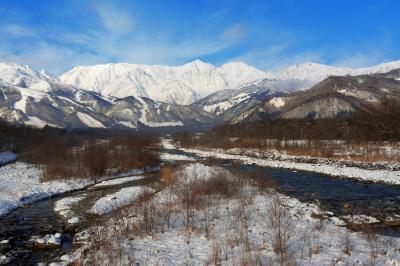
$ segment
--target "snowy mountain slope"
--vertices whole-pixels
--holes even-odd
[[[400,68],[400,61],[395,61],[391,62],[385,63],[370,67],[362,68],[344,68],[336,67],[320,64],[308,62],[296,65],[291,66],[287,68],[273,72],[267,73],[277,79],[286,80],[286,79],[309,80],[315,83],[321,81],[329,76],[334,76],[357,75],[367,74],[382,73],[387,72],[392,70]]]
[[[11,64],[3,64],[1,69],[0,82],[0,117],[10,122],[23,123],[39,127],[47,125],[59,127],[79,128],[84,127],[104,128],[109,127],[136,128],[140,125],[147,127],[160,127],[183,126],[187,123],[210,123],[210,116],[204,112],[191,110],[189,107],[157,102],[150,99],[138,97],[130,97],[120,98],[110,97],[106,98],[94,92],[82,90],[70,85],[63,84],[48,75],[44,75],[27,67]]]
[[[213,65],[197,60],[181,66],[174,67],[155,65],[148,65],[126,64],[125,63],[88,66],[80,66],[75,68],[60,76],[60,80],[66,83],[88,90],[94,91],[105,96],[123,97],[132,96],[148,97],[154,100],[170,103],[185,104],[189,104],[219,90],[226,89],[232,89],[247,83],[256,81],[268,77],[266,73],[249,66],[243,63],[229,63],[218,68],[214,67]]]
[[[228,88],[236,88],[240,87],[268,78],[273,78],[264,72],[257,69],[246,64],[242,62],[231,62],[225,64],[218,68],[218,70],[222,75],[228,83]]]
[[[21,87],[25,88],[29,87],[37,91],[45,92],[49,92],[50,88],[49,82],[57,82],[57,79],[53,77],[49,74],[44,71],[38,72],[33,70],[27,66],[22,66],[17,64],[9,63],[0,63],[0,82],[3,83]]]
[[[233,123],[245,121],[262,119],[266,117],[291,119],[306,118],[318,119],[321,118],[328,118],[340,116],[348,116],[355,111],[366,106],[368,104],[379,102],[382,98],[389,97],[395,97],[400,99],[400,68],[386,73],[381,73],[353,76],[331,76],[318,83],[310,89],[303,91],[299,91],[273,97],[265,100],[260,104],[246,110],[232,120]]]
[[[198,109],[201,109],[215,116],[224,121],[232,119],[243,111],[259,104],[268,98],[278,95],[280,95],[294,91],[301,90],[305,87],[308,87],[310,82],[303,80],[275,80],[265,79],[254,84],[248,85],[235,90],[222,90],[208,96],[191,105]]]

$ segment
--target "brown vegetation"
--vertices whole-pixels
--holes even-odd
[[[0,150],[12,150],[18,153],[19,159],[28,163],[41,167],[43,171],[42,181],[47,181],[56,179],[75,178],[94,178],[112,173],[120,172],[132,169],[157,166],[159,162],[158,154],[150,148],[156,147],[158,143],[157,139],[149,135],[144,135],[129,133],[119,134],[116,132],[108,132],[100,134],[89,131],[85,132],[74,131],[72,132],[60,129],[49,128],[37,129],[25,126],[17,125],[13,125],[0,121]]]

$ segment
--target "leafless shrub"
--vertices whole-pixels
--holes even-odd
[[[223,196],[227,198],[231,198],[238,194],[240,187],[241,183],[240,179],[234,176],[230,176],[228,177],[226,173],[218,173],[208,179],[201,182],[200,186],[202,186],[203,192],[206,195],[219,195]]]
[[[81,250],[80,260],[74,262],[74,264],[79,265],[101,265],[106,260],[111,263],[115,261],[118,256],[114,252],[114,244],[115,244],[109,235],[106,228],[102,226],[97,226],[90,229],[89,239],[88,240],[89,246]]]
[[[314,226],[315,230],[320,231],[323,229],[324,225],[324,217],[323,213],[321,213],[318,209],[318,211],[311,214],[311,217],[316,219],[317,220],[314,224]]]
[[[251,174],[251,177],[254,181],[254,183],[257,188],[260,195],[264,195],[268,190],[274,186],[274,183],[270,180],[264,175],[256,171]]]
[[[272,234],[272,246],[274,251],[279,257],[279,263],[282,265],[286,265],[293,259],[290,253],[290,240],[292,236],[293,224],[290,216],[286,209],[283,205],[281,200],[278,194],[274,194],[269,197],[269,200],[267,206],[268,213],[267,220],[267,227]]]
[[[370,263],[372,265],[374,264],[376,260],[379,255],[386,255],[388,251],[388,248],[384,240],[378,233],[378,232],[377,228],[370,225],[365,225],[363,229],[363,235],[368,247]]]
[[[347,229],[345,233],[341,235],[340,240],[340,241],[342,245],[342,249],[345,254],[349,256],[350,256],[352,251],[353,251],[353,243],[351,238],[351,234]]]
[[[208,240],[209,239],[211,230],[212,220],[213,222],[208,206],[204,208],[202,212],[202,220],[205,236]]]
[[[220,243],[214,240],[212,248],[212,252],[211,256],[206,264],[207,265],[221,265],[222,261],[222,249]]]
[[[156,225],[162,225],[163,223],[161,219],[160,213],[158,210],[158,205],[159,206],[153,197],[153,193],[148,192],[144,191],[139,198],[135,202],[136,207],[134,209],[137,213],[139,234],[143,233],[147,235],[153,235]]]
[[[178,203],[176,200],[175,196],[168,189],[167,192],[167,196],[166,196],[164,201],[162,202],[158,213],[160,217],[161,223],[162,225],[161,232],[164,233],[164,226],[165,224],[167,228],[170,228],[172,218],[176,210]]]

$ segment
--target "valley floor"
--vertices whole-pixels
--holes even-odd
[[[345,222],[329,212],[324,212],[316,205],[302,202],[279,193],[266,183],[258,183],[233,173],[219,166],[196,162],[197,157],[175,153],[177,148],[169,140],[162,140],[165,151],[160,157],[167,161],[181,161],[177,167],[167,165],[160,171],[162,189],[143,185],[131,185],[103,195],[91,204],[85,204],[90,189],[124,184],[147,177],[122,175],[115,179],[101,182],[78,195],[62,198],[55,203],[54,209],[70,224],[79,224],[82,213],[104,218],[102,223],[91,226],[74,235],[74,252],[61,256],[55,265],[69,265],[72,261],[77,265],[287,265],[400,265],[400,238],[378,235],[372,226],[366,226],[364,232],[353,232],[345,227]],[[5,212],[24,203],[60,192],[81,188],[93,183],[88,180],[40,183],[41,169],[17,162],[0,168],[0,210]],[[399,184],[399,171],[363,169],[356,167],[330,165],[319,163],[312,164],[290,161],[276,161],[258,157],[254,154],[243,154],[239,151],[181,149],[201,157],[212,157],[235,160],[248,164],[322,172],[355,178]],[[374,223],[373,217],[359,217],[350,217],[354,223]],[[38,241],[50,241],[39,237]]]

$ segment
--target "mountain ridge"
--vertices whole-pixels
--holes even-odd
[[[367,84],[371,87],[386,84],[397,86],[397,82],[380,82],[387,79],[400,80],[400,61],[389,62],[373,67],[357,69],[343,69],[312,63],[305,63],[285,70],[288,74],[281,77],[277,74],[264,76],[263,72],[240,62],[230,62],[218,68],[198,60],[178,67],[150,66],[149,70],[142,66],[123,63],[89,66],[89,69],[103,68],[116,67],[119,72],[117,84],[125,85],[139,81],[136,95],[109,96],[101,91],[68,84],[44,71],[36,71],[26,66],[10,63],[0,63],[0,117],[9,121],[39,126],[50,125],[60,127],[98,127],[147,128],[178,127],[208,125],[230,121],[239,122],[250,117],[259,117],[258,113],[280,112],[281,116],[291,118],[301,113],[306,115],[314,106],[304,107],[302,100],[305,96],[294,98],[294,95],[306,95],[314,90],[307,90],[323,82],[314,81],[331,71],[352,72],[368,72],[369,77],[341,75],[342,82],[332,84],[343,86],[342,91],[335,91],[335,98],[325,102],[334,114],[339,107],[346,105],[345,112],[353,110],[351,106],[364,98],[379,96],[386,93],[383,89],[378,93],[362,87]],[[165,101],[158,101],[150,96],[145,84],[151,84],[154,79],[158,79],[159,89],[154,91],[163,96]],[[164,74],[172,76],[177,72],[188,82],[181,82],[175,79],[161,79]],[[228,86],[224,76],[230,76],[232,83],[228,89],[215,89],[212,85],[218,84]],[[196,83],[207,85],[202,95],[191,86]],[[326,116],[322,109],[321,98],[317,110],[317,118]],[[105,82],[100,79],[94,79],[102,86],[110,78],[105,76]],[[192,104],[177,104],[177,98]],[[287,97],[292,97],[291,105],[287,104]],[[124,68],[138,70],[133,72],[126,72]],[[317,76],[313,69],[322,69]],[[290,114],[285,108],[293,108]],[[298,77],[303,72],[304,78]],[[215,77],[208,81],[210,75]],[[84,67],[75,68],[81,71]],[[235,88],[232,84],[240,84]],[[225,74],[218,73],[218,69]],[[363,79],[369,82],[362,83]],[[313,76],[309,77],[310,72]],[[388,72],[381,71],[392,70]]]
[[[248,82],[251,82],[265,78],[267,74],[243,63],[232,62],[218,68],[208,63],[203,62],[199,60],[198,60],[179,66],[146,65],[122,63],[97,65],[91,66],[78,66],[63,74],[58,78],[65,83],[88,90],[90,90],[100,93],[105,96],[123,97],[130,96],[139,96],[148,97],[158,101],[187,105],[218,90],[225,89],[232,89]],[[170,83],[177,83],[177,89],[170,88],[167,92],[161,90]],[[181,96],[173,99],[170,95],[174,95]],[[178,88],[186,88],[185,92]]]

